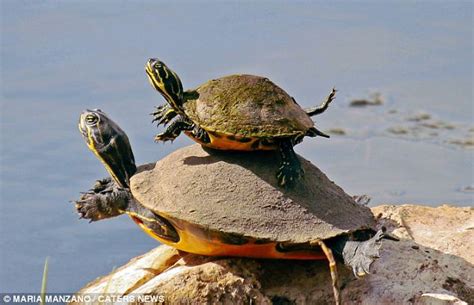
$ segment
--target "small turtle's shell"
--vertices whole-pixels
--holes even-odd
[[[313,122],[303,109],[282,89],[266,78],[250,75],[233,75],[209,81],[195,89],[196,95],[195,99],[190,99],[184,104],[185,112],[191,120],[207,131],[239,137],[252,137],[256,138],[275,137],[288,137],[305,134],[308,129],[314,126]]]
[[[306,175],[294,188],[287,190],[278,187],[274,173],[278,166],[276,152],[226,152],[205,150],[198,144],[174,152],[158,162],[153,170],[141,172],[131,178],[131,187],[134,197],[143,205],[170,220],[177,220],[181,223],[194,225],[204,229],[199,233],[206,238],[218,238],[223,239],[239,236],[259,241],[267,241],[287,243],[305,243],[319,239],[324,240],[338,235],[374,226],[374,220],[371,211],[366,207],[359,205],[339,187],[331,181],[317,168],[308,161],[300,157]]]

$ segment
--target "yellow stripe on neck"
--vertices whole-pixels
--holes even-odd
[[[122,184],[111,168],[103,159],[98,152],[95,146],[95,142],[90,128],[87,128],[88,137],[88,141],[87,145],[88,147],[104,165],[107,171],[111,176],[117,184],[123,187],[129,187],[122,185]],[[97,124],[97,128],[99,129],[99,124]]]

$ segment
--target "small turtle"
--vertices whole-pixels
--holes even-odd
[[[314,127],[314,123],[310,117],[324,112],[335,97],[335,88],[319,107],[303,110],[293,98],[267,78],[251,75],[232,75],[209,81],[192,90],[184,91],[181,81],[175,72],[168,68],[166,64],[157,59],[150,59],[144,68],[151,84],[166,100],[169,104],[163,106],[159,106],[154,113],[154,121],[165,125],[175,119],[164,132],[157,135],[154,141],[165,141],[174,140],[182,131],[195,141],[207,147],[222,150],[237,150],[242,151],[265,150],[280,150],[281,164],[277,173],[280,186],[293,185],[304,173],[299,161],[292,147],[301,142],[305,136],[313,137],[317,136],[330,137]]]
[[[236,256],[257,258],[329,260],[335,298],[339,305],[340,299],[334,255],[352,268],[357,277],[369,272],[370,265],[378,257],[381,241],[386,235],[383,230],[376,232],[372,229],[375,223],[371,210],[357,203],[307,160],[297,156],[308,174],[307,178],[291,189],[279,188],[274,173],[277,166],[271,159],[276,152],[224,152],[208,150],[198,144],[178,150],[156,163],[136,168],[132,151],[126,134],[100,110],[89,110],[82,113],[79,124],[79,128],[88,146],[104,164],[111,177],[99,181],[76,202],[76,208],[81,217],[94,221],[100,220],[126,213],[147,233],[160,242],[190,253],[213,256]]]

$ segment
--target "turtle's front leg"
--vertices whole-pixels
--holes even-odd
[[[91,222],[113,217],[120,215],[125,211],[131,198],[130,190],[119,187],[111,178],[105,178],[96,182],[93,188],[81,195],[80,199],[74,202],[77,211],[80,215],[80,218],[89,219]]]
[[[181,117],[180,117],[174,121],[166,130],[166,131],[162,133],[155,136],[155,142],[166,141],[172,141],[178,137],[182,131],[187,131],[192,130],[194,129],[194,125],[193,123],[186,120]]]
[[[177,114],[177,112],[169,105],[163,105],[156,107],[156,110],[152,113],[150,114],[154,117],[152,121],[153,122],[157,122],[157,126],[159,126],[163,124],[165,125],[169,123]]]
[[[278,184],[281,186],[285,186],[290,187],[296,183],[303,175],[304,171],[296,154],[294,151],[293,146],[291,139],[283,140],[279,143],[279,148],[281,156],[281,164],[279,169],[277,173]]]

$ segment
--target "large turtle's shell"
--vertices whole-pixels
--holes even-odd
[[[339,187],[331,181],[317,168],[308,161],[300,157],[305,174],[300,183],[290,190],[279,188],[274,174],[279,163],[275,152],[228,152],[205,150],[199,145],[194,145],[176,151],[158,162],[153,170],[140,172],[131,178],[132,193],[141,204],[165,216],[201,226],[209,230],[280,242],[302,243],[317,239],[325,239],[349,232],[374,226],[374,220],[370,209],[357,203]]]
[[[190,119],[204,129],[208,131],[239,136],[256,137],[285,137],[305,134],[308,129],[314,126],[313,122],[303,109],[282,89],[266,78],[250,75],[233,75],[209,81],[195,89],[193,99],[188,99],[184,105],[186,113]]]

